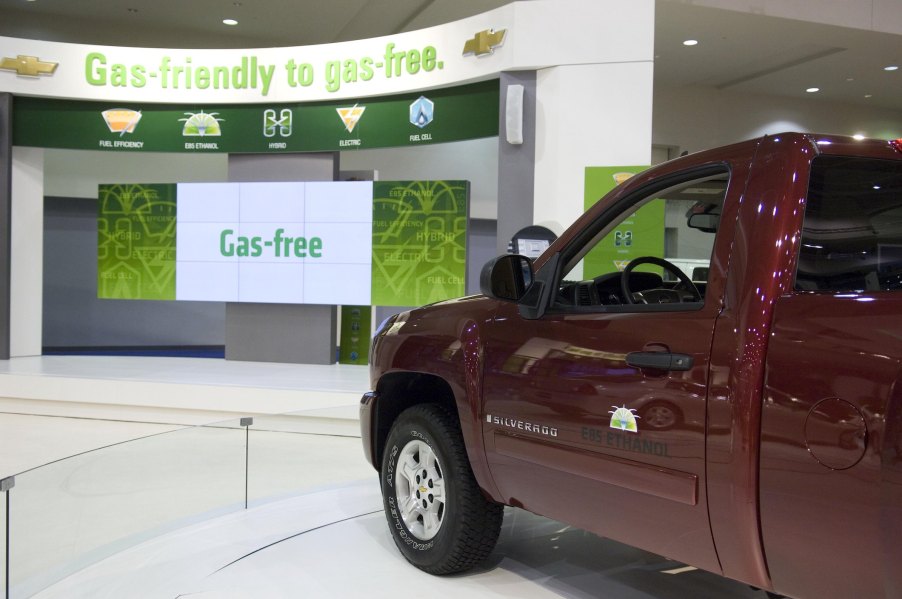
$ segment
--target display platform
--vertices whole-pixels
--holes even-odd
[[[133,547],[84,570],[34,596],[39,599],[86,597],[127,597],[268,598],[300,597],[385,598],[411,593],[432,597],[605,598],[696,598],[700,597],[765,598],[764,593],[739,584],[517,509],[507,510],[499,544],[483,569],[447,578],[428,575],[409,565],[394,547],[384,519],[376,475],[369,479],[342,484],[243,511],[186,528]]]
[[[16,412],[17,400],[23,402],[21,413],[189,425],[203,424],[242,416],[291,414],[284,424],[304,433],[306,419],[315,419],[317,431],[348,435],[360,435],[357,421],[360,396],[369,388],[368,367],[352,365],[316,365],[229,361],[218,359],[117,356],[45,356],[20,358],[0,362],[0,398],[4,398],[4,412]]]

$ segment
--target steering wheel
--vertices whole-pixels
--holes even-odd
[[[688,276],[679,268],[665,259],[652,256],[643,256],[631,260],[621,272],[621,289],[626,302],[630,304],[658,304],[679,303],[687,300],[676,288],[672,289],[663,288],[632,292],[629,286],[630,275],[637,266],[644,264],[652,264],[663,268],[675,276],[680,281],[677,287],[681,286],[693,296],[689,301],[698,302],[702,301],[701,293]]]

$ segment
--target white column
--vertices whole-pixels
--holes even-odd
[[[12,157],[10,316],[10,357],[39,356],[42,350],[43,251],[44,150],[36,148],[14,147]]]
[[[536,146],[534,222],[559,233],[583,213],[585,168],[589,166],[620,166],[649,164],[651,159],[652,119],[653,62],[645,61],[563,66],[542,69],[537,72]]]

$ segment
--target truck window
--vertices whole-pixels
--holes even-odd
[[[709,267],[724,196],[728,185],[728,174],[725,170],[717,175],[700,178],[696,175],[665,189],[658,189],[645,196],[639,195],[633,204],[610,220],[596,224],[597,231],[588,243],[569,250],[554,307],[565,310],[575,308],[582,310],[589,306],[599,311],[615,305],[619,311],[633,305],[652,304],[662,309],[700,308],[703,302]],[[629,293],[625,292],[621,283],[624,269],[630,270],[627,280]]]
[[[902,290],[902,162],[854,157],[820,156],[813,159],[801,239],[795,287],[799,291],[848,292],[891,290]]]

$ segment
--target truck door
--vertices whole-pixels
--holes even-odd
[[[564,247],[553,282],[554,296],[541,317],[523,316],[515,304],[504,305],[486,334],[483,429],[488,460],[495,483],[511,504],[715,571],[719,570],[707,518],[705,492],[705,438],[708,365],[714,324],[721,308],[722,288],[738,194],[731,181],[731,168],[722,162],[689,169],[625,192]],[[742,186],[744,172],[733,172],[732,177]]]
[[[825,155],[813,158],[793,288],[777,300],[767,354],[760,462],[760,517],[767,564],[775,589],[784,594],[818,597],[873,597],[902,595],[900,536],[902,532],[902,459],[902,367],[902,160]]]

